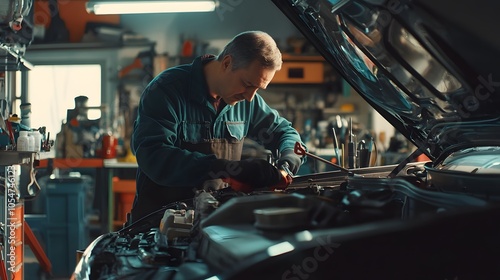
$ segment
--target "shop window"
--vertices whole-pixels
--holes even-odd
[[[86,65],[38,65],[28,72],[27,86],[28,92],[28,96],[27,101],[32,104],[30,123],[32,128],[37,128],[45,126],[50,134],[54,136],[61,130],[61,124],[67,122],[67,109],[75,109],[75,97],[80,96],[88,96],[87,107],[98,107],[101,103],[101,83],[102,77],[100,64],[88,64]],[[101,117],[101,111],[98,109],[90,109],[88,112],[88,119],[97,119]]]

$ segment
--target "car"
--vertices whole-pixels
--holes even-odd
[[[417,148],[406,159],[397,164],[345,169],[295,176],[287,189],[280,191],[259,190],[247,195],[226,189],[198,192],[191,202],[176,202],[150,215],[163,218],[159,226],[147,218],[96,238],[85,251],[73,275],[73,279],[407,279],[498,279],[500,275],[500,206],[500,70],[496,59],[500,54],[500,40],[496,33],[499,22],[500,3],[492,1],[410,0],[272,0],[324,58],[366,101]],[[428,160],[416,161],[423,154]]]

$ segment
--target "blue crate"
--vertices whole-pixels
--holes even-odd
[[[92,204],[89,200],[88,194],[92,188],[92,179],[88,176],[78,176],[76,177],[68,176],[66,177],[50,178],[47,182],[45,196],[45,207],[48,223],[59,224],[85,223],[87,213],[89,212],[88,206]]]
[[[91,177],[87,176],[81,176],[75,177],[70,176],[66,177],[52,178],[47,181],[46,188],[45,206],[46,212],[45,236],[46,242],[46,253],[52,264],[54,277],[69,277],[72,273],[76,265],[76,252],[88,246],[89,242],[89,231],[86,216],[88,213],[88,205],[92,204],[89,200],[89,193],[93,188],[93,182]]]

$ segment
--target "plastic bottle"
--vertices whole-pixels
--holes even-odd
[[[35,151],[35,139],[33,135],[32,136],[31,132],[28,132],[28,136],[27,134],[28,140],[28,151]]]
[[[17,141],[17,151],[29,151],[29,144],[28,131],[19,131],[19,135]]]
[[[33,151],[38,152],[42,151],[41,150],[42,134],[38,131],[33,131],[28,134],[31,135],[32,135],[34,139],[34,147]]]

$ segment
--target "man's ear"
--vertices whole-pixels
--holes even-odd
[[[226,71],[227,70],[231,70],[232,64],[232,57],[229,55],[225,55],[223,59],[221,64],[222,66],[222,70]]]

